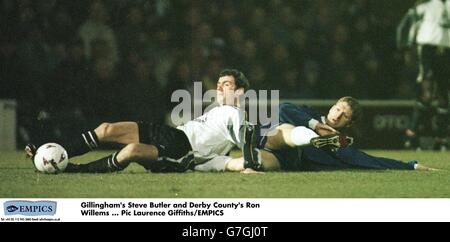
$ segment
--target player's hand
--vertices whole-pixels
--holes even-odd
[[[246,169],[240,172],[243,174],[266,174],[263,172],[254,170],[250,168],[246,168]]]
[[[335,134],[339,133],[339,132],[330,126],[326,124],[320,123],[319,123],[316,125],[315,132],[321,136],[325,136],[333,134]]]
[[[419,171],[442,171],[439,169],[433,168],[418,164],[417,165],[416,170]]]

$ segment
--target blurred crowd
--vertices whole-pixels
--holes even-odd
[[[246,73],[254,89],[278,89],[282,98],[334,99],[344,95],[351,95],[361,99],[385,99],[414,98],[413,85],[416,75],[416,67],[413,55],[395,50],[395,29],[402,16],[415,1],[401,0],[205,0],[81,0],[74,1],[52,0],[0,0],[0,98],[16,99],[19,104],[19,114],[24,127],[33,125],[35,116],[40,120],[60,117],[79,123],[106,120],[142,119],[160,121],[170,106],[170,94],[178,88],[191,89],[193,81],[202,81],[204,89],[215,88],[218,74],[223,67],[237,68]]]

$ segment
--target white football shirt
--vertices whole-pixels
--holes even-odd
[[[237,146],[242,149],[243,143],[242,139],[243,135],[243,128],[241,128],[245,121],[245,111],[239,108],[230,106],[220,106],[212,109],[203,115],[183,125],[176,127],[185,133],[189,140],[192,147],[197,164],[200,164],[209,160],[219,155],[227,155],[233,147]]]
[[[418,5],[416,9],[418,15],[422,17],[422,19],[417,35],[417,43],[422,45],[424,44],[428,44],[436,46],[450,47],[450,1],[448,0],[444,2],[440,0],[433,0],[428,2]]]

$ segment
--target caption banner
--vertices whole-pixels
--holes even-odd
[[[450,221],[450,199],[250,199],[238,199],[218,198],[194,199],[190,198],[178,199],[161,198],[155,199],[53,199],[46,198],[38,199],[29,199],[1,198],[0,203],[3,210],[0,215],[0,222],[56,221],[69,222],[98,221],[137,221],[160,222],[284,222],[307,221],[440,221]],[[418,207],[427,207],[427,209],[417,210]]]
[[[152,216],[150,217],[158,216],[162,217],[167,216],[187,216],[191,217],[200,216],[224,216],[227,210],[235,210],[260,208],[260,203],[244,202],[195,202],[190,201],[178,202],[117,202],[113,203],[105,202],[102,203],[90,201],[91,202],[83,202],[80,204],[81,208],[80,212],[82,216],[117,216],[121,217],[140,216]]]

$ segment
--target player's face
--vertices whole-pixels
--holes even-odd
[[[338,102],[331,108],[327,116],[327,124],[332,127],[336,129],[342,128],[346,126],[350,123],[353,112],[347,102]]]
[[[225,105],[223,104],[230,105],[234,105],[236,97],[235,90],[236,92],[236,87],[235,78],[232,76],[222,76],[224,77],[220,77],[217,83],[217,102],[221,105]]]

